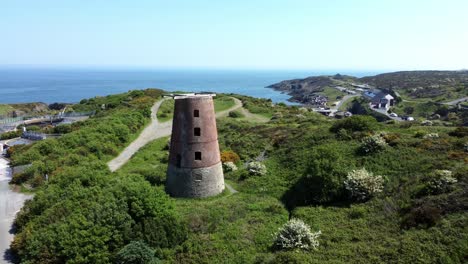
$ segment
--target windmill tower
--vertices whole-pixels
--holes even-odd
[[[213,94],[188,94],[186,95],[174,95],[175,105],[170,149],[169,162],[167,173],[166,189],[171,196],[180,197],[206,197],[216,195],[220,193],[224,190],[224,179],[220,155],[213,100]]]

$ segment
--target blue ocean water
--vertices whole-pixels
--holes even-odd
[[[82,99],[124,92],[135,89],[158,88],[170,91],[188,91],[197,92],[206,91],[222,93],[235,93],[257,97],[268,98],[275,102],[287,102],[290,96],[264,87],[283,80],[326,74],[336,74],[337,72],[283,71],[251,70],[148,70],[122,69],[54,69],[44,68],[40,69],[26,68],[0,68],[0,103],[41,102],[49,103],[58,102],[77,102]],[[348,74],[358,77],[376,74],[372,72],[338,72],[344,74]]]

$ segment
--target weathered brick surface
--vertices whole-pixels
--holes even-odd
[[[205,197],[218,194],[224,189],[224,182],[219,149],[213,100],[211,96],[189,96],[184,98],[176,99],[175,104],[169,161],[169,165],[167,173],[167,190],[171,195],[181,197]],[[201,160],[196,159],[196,152],[201,152]],[[196,135],[196,130],[199,130],[200,135]],[[195,111],[198,111],[198,116],[195,115]]]

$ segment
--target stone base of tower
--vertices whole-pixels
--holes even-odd
[[[224,179],[221,161],[213,166],[200,168],[179,168],[170,163],[169,163],[168,167],[166,185],[166,189],[169,194],[174,197],[199,198],[213,196],[219,194],[224,190]]]

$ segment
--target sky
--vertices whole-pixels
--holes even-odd
[[[127,0],[0,0],[0,65],[15,66],[44,66],[182,68],[262,69],[347,70],[435,70],[440,69],[455,70],[468,68],[468,0],[462,0],[322,0],[217,0]]]

